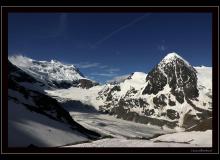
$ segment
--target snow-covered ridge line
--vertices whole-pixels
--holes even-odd
[[[46,61],[39,61],[20,55],[17,55],[13,56],[9,56],[8,58],[10,62],[31,76],[32,76],[38,80],[52,87],[59,88],[68,88],[73,86],[77,87],[76,86],[84,88],[89,88],[95,85],[97,85],[97,83],[85,77],[79,70],[79,69],[72,64],[63,64],[63,63],[56,60]]]
[[[168,53],[161,61],[158,65],[160,66],[164,64],[166,64],[173,61],[173,60],[178,59],[182,59],[180,60],[185,61],[183,62],[189,66],[190,66],[190,65],[188,61],[187,61],[183,58],[177,53],[175,52],[170,52],[172,53]]]
[[[38,73],[41,74],[40,76],[48,77],[49,79],[58,80],[69,80],[82,79],[86,79],[78,70],[74,65],[64,64],[56,60],[46,61],[39,61],[20,55],[16,55],[12,56],[9,56],[8,58],[11,63],[22,69],[33,71]]]
[[[178,58],[182,60],[186,63],[189,64],[189,62],[185,60],[185,59],[175,52],[171,52],[173,53],[168,53],[164,58],[163,60],[170,61],[168,60],[172,60]]]

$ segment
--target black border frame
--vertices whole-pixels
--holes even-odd
[[[103,13],[116,12],[120,13],[133,12],[178,12],[205,13],[212,13],[212,50],[213,75],[218,75],[219,67],[218,58],[219,60],[219,20],[219,6],[169,6],[134,6],[136,7],[128,6],[73,6],[10,6],[1,6],[2,20],[2,28],[1,26],[2,37],[1,41],[2,43],[1,50],[2,60],[1,58],[2,70],[2,102],[2,110],[1,114],[2,118],[2,123],[1,152],[5,154],[21,153],[32,154],[37,153],[50,154],[87,153],[124,153],[128,154],[137,153],[147,154],[164,153],[168,153],[179,154],[177,153],[208,154],[219,153],[219,127],[218,129],[219,121],[219,102],[218,98],[219,92],[219,76],[213,76],[213,141],[212,139],[213,145],[212,149],[200,147],[198,148],[179,148],[175,147],[163,148],[97,148],[8,148],[7,144],[8,142],[8,123],[7,125],[8,115],[7,104],[8,82],[6,77],[8,70],[7,66],[8,44],[8,13],[15,12],[17,13],[22,12],[28,13],[33,12],[44,12],[48,13],[57,12],[78,12],[85,13],[83,12],[91,13],[89,12]]]

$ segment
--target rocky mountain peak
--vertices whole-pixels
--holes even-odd
[[[168,53],[161,61],[158,65],[161,69],[162,68],[166,65],[172,63],[174,63],[183,62],[181,63],[187,66],[190,66],[189,62],[187,61],[175,52],[171,52],[173,53]]]
[[[164,57],[160,63],[149,72],[146,78],[147,85],[143,91],[142,94],[154,94],[154,95],[158,94],[158,92],[163,90],[166,85],[168,85],[170,89],[168,92],[171,92],[176,98],[176,99],[179,103],[183,103],[185,99],[195,99],[199,94],[197,87],[197,80],[196,71],[187,61],[177,54],[175,53],[169,53],[168,55]]]
[[[168,53],[147,75],[146,73],[136,72],[132,73],[126,80],[118,84],[106,85],[98,94],[97,100],[103,100],[104,104],[99,107],[101,111],[115,115],[119,118],[144,123],[149,123],[155,125],[161,126],[165,125],[172,128],[176,126],[180,126],[186,128],[192,127],[201,120],[206,119],[211,116],[212,100],[212,89],[210,77],[212,76],[211,68],[203,67],[194,67],[182,57],[175,53]]]

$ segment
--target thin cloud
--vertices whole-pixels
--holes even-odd
[[[109,77],[113,77],[119,75],[115,72],[117,72],[121,70],[117,68],[110,68],[108,69],[107,69],[103,71],[100,73],[94,72],[96,73],[92,73],[89,75],[96,76],[100,76]]]
[[[107,65],[103,65],[98,67],[101,69],[104,69],[109,67]]]
[[[95,76],[99,76],[112,77],[118,75],[114,73],[92,73],[89,75]]]
[[[110,68],[106,70],[107,72],[112,73],[120,71],[120,69],[118,68]]]
[[[114,35],[123,30],[129,27],[142,20],[151,14],[145,14],[137,18],[122,26],[118,28],[112,32],[106,35],[102,38],[94,43],[92,46],[92,48],[94,48],[98,45],[99,45],[105,41],[109,39]]]
[[[79,64],[75,63],[75,66],[80,69],[91,69],[89,70],[93,72],[91,74],[90,72],[90,77],[92,76],[96,76],[111,77],[117,76],[119,71],[121,70],[118,68],[114,68],[110,66],[101,64],[102,63],[94,62],[80,62]]]
[[[159,45],[158,48],[159,51],[164,51],[168,48],[164,45]]]
[[[82,63],[76,64],[75,65],[79,68],[85,69],[88,68],[92,68],[97,67],[101,64],[100,63],[96,63],[95,61],[95,63],[83,62]]]

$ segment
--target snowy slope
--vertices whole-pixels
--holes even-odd
[[[96,96],[98,95],[98,92],[105,86],[95,86],[93,87],[88,89],[84,89],[75,87],[73,87],[66,89],[47,90],[45,90],[46,93],[52,97],[56,98],[58,101],[62,103],[69,100],[81,101],[84,104],[89,105],[94,108],[94,109],[99,110],[99,106],[104,105],[103,101],[102,100],[98,100]]]
[[[80,101],[85,104],[93,106],[96,110],[99,110],[99,107],[105,104],[102,98],[96,97],[100,94],[106,90],[104,89],[109,89],[110,87],[114,87],[114,85],[108,84],[107,85],[103,85],[95,86],[87,90],[75,87],[72,87],[68,89],[63,89],[49,90],[45,90],[48,94],[49,95],[56,98],[60,101],[64,101],[67,99],[72,100],[76,100]],[[141,88],[145,82],[146,74],[142,72],[134,72],[129,78],[125,79],[124,83],[120,83],[122,89],[121,92],[119,92],[120,95],[124,95],[127,91],[128,90],[133,87],[137,90],[141,89]]]
[[[207,130],[203,132],[199,131],[183,132],[181,132],[175,133],[163,135],[153,139],[151,140],[155,142],[159,142],[180,143],[187,143],[193,145],[191,146],[200,147],[212,147],[212,130]]]
[[[126,80],[130,75],[128,73],[127,75],[117,76],[112,79],[113,80],[108,80],[107,83],[113,84],[117,84],[122,82]]]
[[[197,71],[198,81],[198,85],[200,85],[206,87],[208,89],[212,89],[212,67],[200,66],[201,67],[197,66],[199,67],[194,67]]]
[[[69,125],[49,118],[41,114],[33,112],[31,112],[25,108],[25,106],[21,104],[18,104],[11,100],[9,100],[8,107],[8,146],[11,147],[26,147],[32,144],[33,145],[43,147],[51,147],[60,146],[73,143],[72,144],[80,142],[84,142],[88,140],[88,138],[84,135],[76,130],[71,129]]]
[[[154,139],[148,140],[133,139],[113,138],[104,139],[95,141],[91,143],[85,143],[73,145],[63,146],[66,147],[117,147],[115,148],[120,147],[120,148],[127,147],[212,147],[212,143],[211,138],[212,140],[212,134],[211,130],[208,130],[204,132],[182,132],[164,135],[158,137]]]
[[[212,67],[209,67],[201,66],[199,67],[193,67],[195,68],[197,72],[198,82],[198,89],[200,93],[198,99],[200,101],[194,103],[201,108],[205,108],[211,110],[212,110]],[[202,103],[199,103],[200,102]]]
[[[68,88],[72,86],[80,86],[82,82],[83,83],[85,88],[85,83],[87,83],[88,87],[90,87],[96,84],[92,81],[84,77],[80,72],[74,65],[64,64],[60,62],[55,60],[47,61],[37,61],[30,58],[19,55],[15,55],[17,56],[10,56],[9,58],[10,62],[18,67],[30,75],[50,86],[52,87],[61,88]]]
[[[71,143],[71,144],[89,140],[90,139],[96,139],[100,137],[100,135],[96,133],[85,128],[73,120],[69,113],[54,99],[46,95],[44,91],[45,85],[29,75],[9,62],[8,61],[8,66],[9,70],[8,79],[9,84],[8,89],[8,133],[9,137],[8,141],[9,147],[26,147],[30,145],[33,145],[41,147],[47,147],[65,145]]]
[[[104,94],[111,90],[112,88],[116,86],[120,87],[120,90],[117,90],[117,94],[114,95],[117,96],[119,98],[127,93],[127,91],[133,89],[133,90],[137,90],[137,91],[142,89],[143,88],[145,83],[146,83],[145,81],[147,74],[142,72],[135,72],[132,74],[126,79],[122,82],[118,84],[114,85],[108,84],[105,86],[103,88],[99,93],[100,97],[101,98],[106,100],[107,97],[106,96],[102,96],[102,94]]]

